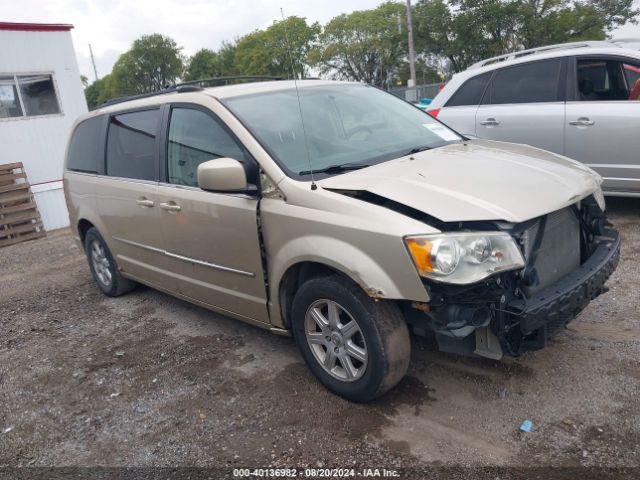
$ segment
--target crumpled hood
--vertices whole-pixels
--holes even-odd
[[[366,168],[324,179],[317,182],[324,189],[367,191],[421,211],[445,222],[489,220],[504,220],[518,223],[565,207],[593,193],[600,186],[601,178],[588,167],[567,158],[530,146],[483,140],[473,140],[463,144],[455,144],[396,159]]]

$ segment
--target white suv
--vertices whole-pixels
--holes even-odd
[[[598,172],[604,179],[603,188],[608,195],[640,196],[640,52],[608,42],[582,42],[555,45],[513,53],[485,60],[454,76],[433,101],[428,111],[448,125],[466,135],[489,139],[527,144],[567,156],[584,163]]]

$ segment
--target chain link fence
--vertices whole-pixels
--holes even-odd
[[[419,85],[414,87],[402,87],[390,88],[389,92],[407,101],[414,103],[418,103],[423,98],[433,99],[444,85],[443,83],[434,83],[432,84]]]

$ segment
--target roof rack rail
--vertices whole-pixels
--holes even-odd
[[[215,77],[184,82],[168,86],[161,90],[139,94],[121,97],[109,100],[101,104],[100,107],[104,107],[139,99],[147,98],[168,93],[182,93],[202,90],[206,85],[215,86],[227,85],[231,82],[240,80],[269,81],[284,80],[284,77],[272,76],[257,76],[243,75],[241,76],[231,76]]]
[[[180,83],[175,85],[175,87],[194,85],[203,87],[205,84],[226,85],[233,81],[243,80],[266,81],[273,81],[284,80],[284,78],[279,76],[251,75],[241,75],[237,76],[225,76],[194,80]]]
[[[573,42],[544,46],[505,54],[486,59],[471,65],[467,69],[474,69],[506,61],[520,58],[525,56],[542,53],[550,51],[580,48],[591,47],[591,48],[604,47],[616,47],[617,45],[609,41],[585,41],[581,42]]]
[[[99,107],[104,107],[126,102],[129,101],[151,97],[167,93],[171,93],[177,91],[175,87],[168,87],[158,91],[150,92],[139,94],[120,97],[108,100],[99,105]]]

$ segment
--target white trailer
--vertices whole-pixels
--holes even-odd
[[[68,226],[69,220],[62,188],[62,175],[65,150],[70,130],[76,118],[87,111],[80,75],[70,32],[72,25],[62,24],[0,23],[0,121],[0,164],[23,162],[46,231]]]

